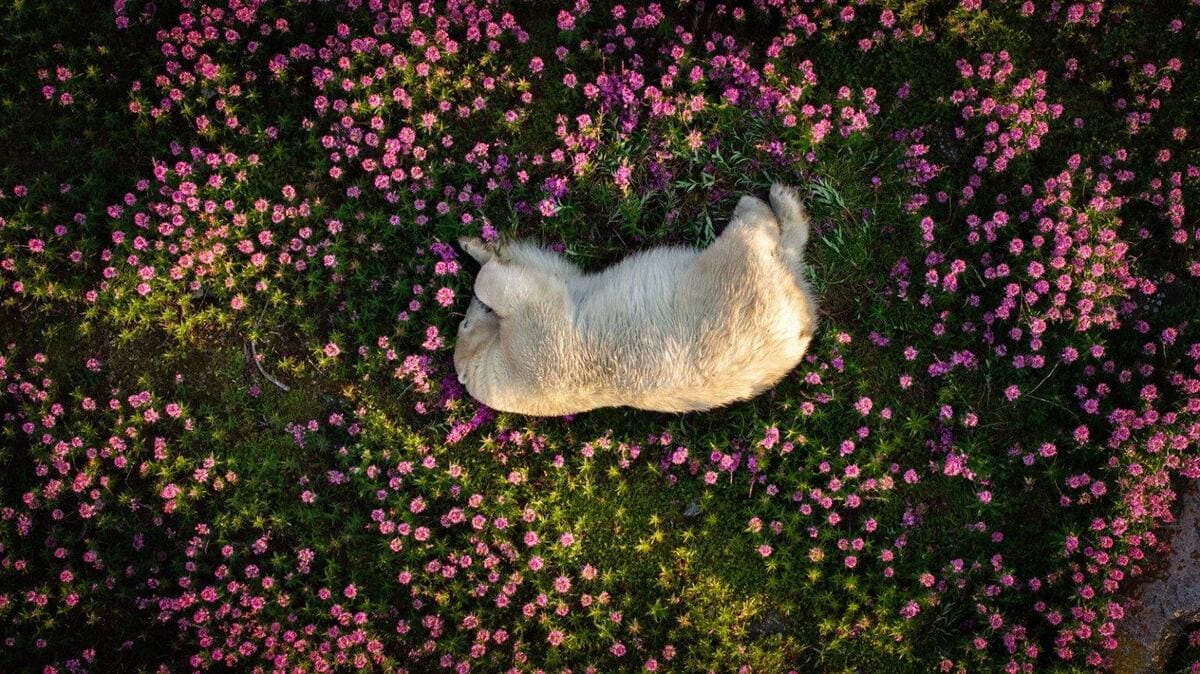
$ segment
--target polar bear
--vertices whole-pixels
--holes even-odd
[[[660,247],[637,253],[596,274],[585,273],[557,253],[523,241],[493,247],[477,239],[460,239],[461,247],[482,265],[474,283],[474,296],[459,329],[453,358],[459,379],[473,397],[497,411],[553,417],[615,405],[665,412],[702,411],[752,397],[775,384],[802,360],[817,326],[816,302],[805,275],[804,251],[809,235],[809,217],[794,189],[777,183],[770,188],[770,205],[751,195],[741,197],[725,230],[709,248]]]

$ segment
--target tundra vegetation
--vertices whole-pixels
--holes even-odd
[[[1200,238],[1197,220],[1200,5],[1194,0],[771,0],[634,4],[483,0],[117,0],[111,3],[17,0],[0,9],[0,595],[0,669],[7,671],[712,671],[1065,672],[1108,668],[1131,591],[1164,550],[1178,490],[1200,476]],[[540,239],[589,271],[656,244],[710,244],[741,194],[763,194],[773,180],[803,186],[814,227],[806,255],[821,304],[820,328],[802,363],[769,393],[710,413],[672,415],[617,408],[546,420],[495,413],[472,400],[457,381],[450,356],[474,280],[450,243],[459,237]],[[1177,647],[1168,671],[1200,671],[1200,630]]]

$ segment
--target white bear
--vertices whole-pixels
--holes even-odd
[[[777,183],[770,190],[770,205],[753,196],[742,196],[721,236],[706,250],[665,246],[634,254],[599,273],[588,274],[552,251],[522,241],[494,247],[475,239],[460,239],[460,246],[482,265],[474,284],[475,295],[458,330],[454,361],[459,380],[473,397],[497,411],[553,417],[610,406],[627,406],[663,412],[701,411],[749,398],[772,386],[799,363],[810,343],[817,325],[816,302],[805,276],[803,256],[809,233],[809,218],[795,190]]]

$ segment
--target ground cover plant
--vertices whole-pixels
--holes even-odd
[[[346,0],[117,0],[110,5],[22,0],[0,10],[0,631],[0,670],[49,672],[110,671],[1086,671],[1111,668],[1131,590],[1164,546],[1177,491],[1200,476],[1200,227],[1187,205],[1197,199],[1200,3],[1043,0],[775,0],[665,3]],[[553,420],[496,414],[470,399],[455,380],[450,354],[472,280],[451,243],[457,236],[540,238],[590,270],[657,243],[709,244],[742,193],[762,194],[774,179],[802,186],[816,227],[809,251],[823,324],[804,363],[769,394],[710,413],[677,416],[613,409]],[[1190,631],[1170,670],[1200,672],[1200,632]]]

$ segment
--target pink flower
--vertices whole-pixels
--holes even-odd
[[[773,426],[767,429],[762,440],[760,442],[761,446],[767,449],[771,449],[780,440],[780,432],[778,428]]]
[[[873,401],[868,397],[861,397],[855,404],[855,409],[863,416],[867,416],[873,407]]]
[[[342,352],[336,343],[330,342],[325,345],[323,350],[325,355],[330,358],[338,356]]]

